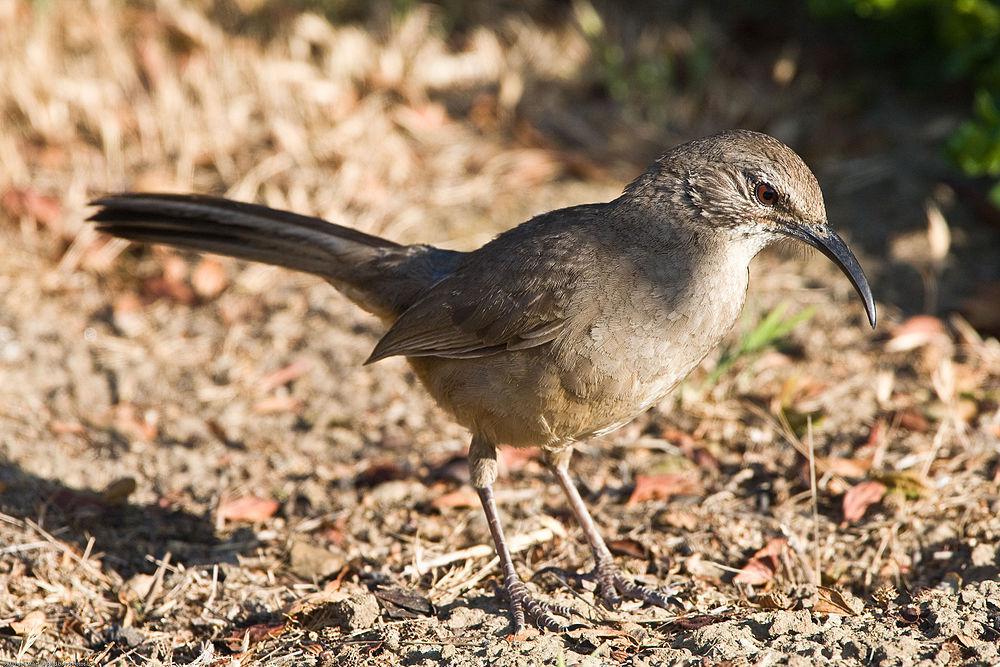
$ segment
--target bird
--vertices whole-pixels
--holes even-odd
[[[365,363],[403,355],[431,397],[471,434],[468,456],[471,484],[477,491],[497,553],[513,634],[521,634],[529,623],[551,631],[563,631],[573,610],[533,594],[515,568],[494,497],[498,446],[535,447],[564,494],[593,554],[593,568],[583,575],[595,582],[595,594],[606,607],[617,608],[625,598],[664,608],[671,603],[667,591],[638,583],[618,568],[568,469],[575,445],[621,427],[661,401],[724,339],[739,317],[746,298],[751,260],[764,248],[790,238],[819,250],[839,267],[858,293],[872,329],[876,326],[876,309],[869,283],[855,255],[829,224],[819,182],[801,157],[777,139],[751,130],[729,130],[670,147],[612,201],[573,206],[536,215],[469,253],[422,245],[404,245],[317,218],[203,195],[124,193],[97,198],[91,220],[100,232],[125,239],[235,257],[319,275],[357,305],[381,319],[386,329]]]

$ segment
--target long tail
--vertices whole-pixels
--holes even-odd
[[[452,270],[459,254],[426,246],[403,246],[385,239],[315,218],[220,198],[196,195],[125,193],[98,199],[90,203],[101,208],[88,219],[96,223],[98,231],[134,241],[157,243],[266,263],[315,274],[325,278],[363,308],[390,320],[409,306],[429,284]]]

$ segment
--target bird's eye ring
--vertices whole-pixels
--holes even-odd
[[[756,184],[754,191],[757,201],[761,204],[767,206],[773,206],[777,201],[779,197],[778,191],[768,183],[764,182],[760,182]]]

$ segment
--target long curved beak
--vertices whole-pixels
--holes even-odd
[[[874,330],[876,323],[876,309],[872,294],[866,277],[856,257],[840,236],[826,226],[815,228],[799,224],[790,224],[783,226],[782,232],[802,241],[817,249],[836,264],[848,278],[863,301],[866,313],[871,326]]]

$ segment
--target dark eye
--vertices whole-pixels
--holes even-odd
[[[777,190],[772,186],[765,182],[759,182],[755,187],[755,196],[759,203],[766,206],[772,206],[777,202],[779,195]]]

